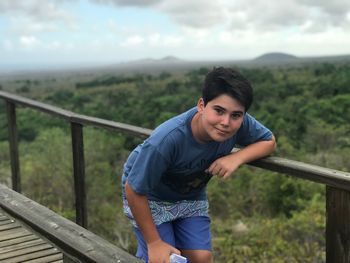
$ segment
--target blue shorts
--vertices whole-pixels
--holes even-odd
[[[207,250],[211,251],[212,248],[211,243],[210,218],[205,216],[197,216],[195,217],[190,217],[186,218],[178,219],[174,221],[163,223],[157,226],[157,229],[162,240],[167,243],[180,250]],[[148,260],[147,246],[142,235],[141,231],[137,228],[133,227],[138,243],[136,257],[143,259],[147,262]]]

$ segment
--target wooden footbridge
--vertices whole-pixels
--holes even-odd
[[[15,263],[15,262],[38,263],[50,262],[55,263],[63,262],[63,254],[59,250],[42,238],[34,234],[19,222],[19,221],[8,214],[2,209],[0,209],[0,262]]]
[[[12,189],[0,184],[0,262],[67,262],[134,263],[141,261],[86,229],[88,223],[85,184],[83,125],[90,125],[100,128],[145,138],[151,134],[152,130],[78,114],[49,105],[12,94],[4,91],[0,91],[0,98],[6,102],[12,177]],[[28,107],[64,119],[70,124],[71,130],[73,161],[73,170],[76,211],[76,223],[66,219],[20,194],[21,190],[16,113],[16,106]],[[331,263],[350,263],[350,173],[330,169],[276,157],[268,157],[249,164],[254,166],[326,185],[326,262]]]

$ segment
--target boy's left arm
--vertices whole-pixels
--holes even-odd
[[[255,143],[249,145],[236,152],[234,152],[226,156],[220,158],[216,160],[212,163],[207,171],[216,176],[220,177],[224,179],[228,178],[235,170],[239,168],[240,165],[262,158],[271,154],[275,150],[276,146],[276,141],[274,136],[272,136],[272,139],[267,141],[259,141]]]

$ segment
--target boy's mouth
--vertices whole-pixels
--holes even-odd
[[[215,127],[215,128],[219,134],[226,135],[230,134],[230,132],[228,131],[222,130],[218,128]]]

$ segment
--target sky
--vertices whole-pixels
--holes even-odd
[[[350,54],[350,0],[344,0],[182,0],[0,0],[0,67],[10,67],[22,66],[37,67],[44,65],[58,66],[65,65],[106,65],[148,58],[159,59],[169,55],[186,60],[231,60],[250,59],[269,52],[283,52],[298,56],[317,56]]]

